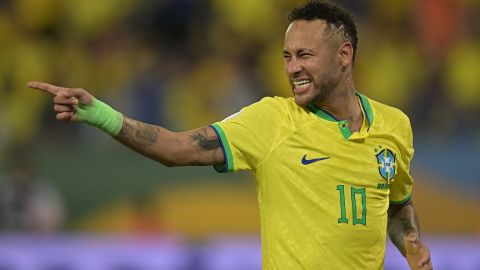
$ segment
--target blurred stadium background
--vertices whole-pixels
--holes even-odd
[[[67,86],[85,88],[130,117],[176,130],[186,130],[218,121],[266,95],[290,96],[290,92],[283,70],[282,48],[288,10],[304,1],[246,0],[157,0],[0,0],[0,204],[0,270],[61,269],[166,269],[171,270],[260,269],[259,221],[253,175],[246,173],[219,175],[210,168],[168,168],[132,153],[93,127],[56,123],[50,96],[25,88],[26,81],[37,80]],[[356,87],[366,95],[402,109],[410,116],[414,128],[416,153],[411,171],[416,181],[414,201],[419,213],[424,237],[432,249],[435,269],[480,269],[480,157],[480,0],[427,0],[363,1],[345,0],[339,1],[355,13],[359,27],[359,46],[355,73]],[[385,269],[407,269],[401,255],[388,243]]]

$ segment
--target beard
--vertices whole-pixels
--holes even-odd
[[[327,100],[337,87],[339,83],[339,80],[334,79],[331,75],[323,74],[322,74],[320,78],[320,83],[319,85],[316,89],[314,98],[311,103],[317,104],[322,103]]]
[[[307,96],[295,96],[296,103],[301,106],[306,106],[312,104],[322,104],[329,99],[331,95],[335,90],[339,84],[340,80],[339,78],[336,78],[331,74],[324,73],[319,76],[318,80],[313,81],[314,85],[313,86],[312,92],[307,94]],[[318,81],[320,83],[315,83]]]

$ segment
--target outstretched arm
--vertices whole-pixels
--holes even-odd
[[[61,121],[72,122],[84,122],[97,127],[108,133],[118,141],[139,153],[168,166],[199,165],[219,165],[225,162],[220,143],[214,130],[210,127],[205,127],[184,132],[173,132],[159,126],[146,124],[126,117],[95,98],[85,90],[78,88],[65,88],[39,82],[28,82],[28,87],[46,92],[54,95],[54,110],[57,114],[56,118]]]
[[[420,229],[417,215],[412,203],[410,201],[400,206],[390,205],[388,212],[388,228],[387,228],[390,238],[393,243],[406,258],[411,269],[426,270],[433,269],[429,249],[423,242],[420,237]]]
[[[202,165],[207,165],[222,164],[225,162],[220,143],[214,130],[210,127],[204,127],[184,132],[173,132],[161,127],[147,124],[125,117],[124,118],[122,128],[115,139],[137,152],[142,154],[167,166]]]

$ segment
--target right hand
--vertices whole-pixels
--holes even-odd
[[[77,105],[91,106],[94,98],[94,97],[83,89],[79,88],[68,88],[56,86],[41,82],[31,81],[26,84],[30,88],[40,90],[54,95],[53,101],[54,103],[54,110],[56,113],[56,118],[61,121],[72,122],[76,122],[81,121],[77,118],[76,109]]]
[[[406,258],[411,270],[429,270],[433,269],[430,251],[428,247],[420,239],[416,233],[411,233],[406,236],[405,242],[405,246]]]

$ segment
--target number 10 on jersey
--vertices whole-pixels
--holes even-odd
[[[359,188],[351,187],[350,191],[350,197],[352,213],[352,221],[353,225],[360,224],[366,226],[366,215],[367,211],[366,204],[366,193],[365,188]],[[347,217],[346,205],[345,186],[343,185],[337,185],[337,190],[339,191],[340,209],[340,218],[338,218],[338,223],[344,223],[348,224],[349,220]],[[360,206],[361,208],[361,216],[359,217],[357,210]],[[358,203],[361,202],[361,207]]]

